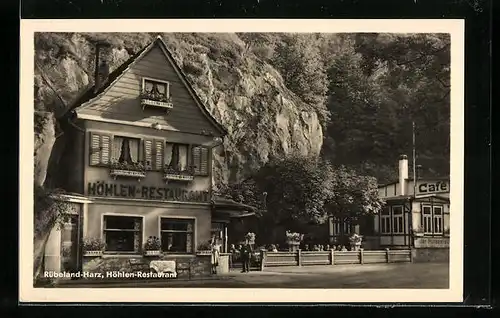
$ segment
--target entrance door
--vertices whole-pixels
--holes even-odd
[[[61,271],[76,272],[78,269],[78,215],[72,215],[68,221],[62,226],[61,233]]]
[[[226,224],[221,222],[212,222],[211,227],[211,237],[215,237],[219,239],[222,245],[221,253],[222,252],[226,253],[227,240],[226,233]]]

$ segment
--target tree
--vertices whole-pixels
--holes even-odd
[[[270,242],[277,242],[279,234],[285,230],[300,231],[304,224],[313,223],[320,224],[328,220],[324,204],[330,195],[329,181],[331,173],[329,164],[316,158],[297,156],[291,156],[283,159],[275,159],[269,162],[256,172],[253,178],[260,192],[267,193],[266,211],[259,220],[259,235],[266,238]]]
[[[360,175],[355,171],[344,166],[333,169],[332,177],[330,185],[331,189],[331,195],[326,205],[328,215],[342,222],[350,224],[355,223],[362,216],[378,213],[384,204],[383,200],[379,198],[378,191],[377,180],[373,177]]]
[[[293,34],[285,34],[282,38],[276,45],[273,60],[273,65],[278,69],[284,80],[286,86],[317,112],[321,122],[325,126],[329,119],[329,113],[325,105],[328,86],[328,80],[325,72],[325,68],[321,57],[319,48],[313,38],[309,35]]]
[[[73,208],[72,204],[58,199],[58,195],[65,191],[58,189],[45,190],[42,186],[34,185],[34,246],[33,273],[35,282],[39,280],[44,264],[43,264],[45,252],[45,248],[51,233],[52,229],[60,227],[63,223],[67,221],[70,214]]]
[[[331,114],[331,120],[327,129],[323,153],[337,165],[347,165],[356,169],[361,173],[376,176],[380,182],[392,181],[395,158],[402,153],[410,153],[412,149],[412,121],[416,122],[417,132],[417,160],[429,170],[433,167],[444,175],[448,174],[449,158],[449,121],[450,117],[449,90],[449,39],[448,35],[424,34],[396,35],[392,34],[358,34],[343,37],[338,49],[326,47],[323,57],[330,59],[324,62],[328,67],[329,89],[328,107]],[[394,153],[392,157],[387,153]]]

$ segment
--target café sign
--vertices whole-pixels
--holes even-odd
[[[209,202],[209,191],[196,191],[173,187],[164,187],[140,186],[98,181],[96,182],[88,182],[87,194],[91,196],[128,198],[173,201],[190,202]]]
[[[450,192],[449,183],[446,181],[438,181],[436,182],[425,182],[419,183],[417,189],[419,194],[438,193]]]

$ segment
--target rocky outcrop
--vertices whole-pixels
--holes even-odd
[[[285,87],[280,74],[271,66],[257,57],[247,49],[245,43],[234,34],[167,34],[162,36],[179,64],[211,113],[229,131],[229,135],[215,154],[214,179],[215,183],[239,180],[274,156],[280,156],[295,153],[319,155],[323,139],[323,132],[316,112]],[[35,167],[38,183],[43,184],[50,155],[57,131],[54,119],[78,97],[93,81],[94,58],[92,41],[97,39],[106,41],[112,45],[111,72],[156,36],[151,34],[63,34],[45,33],[36,35],[35,53],[35,111],[41,115],[35,116]]]

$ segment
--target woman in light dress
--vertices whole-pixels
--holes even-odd
[[[217,267],[219,263],[220,254],[220,250],[221,246],[219,241],[217,238],[213,237],[211,243],[211,253],[212,251],[211,260],[212,270],[212,274],[217,274]]]

